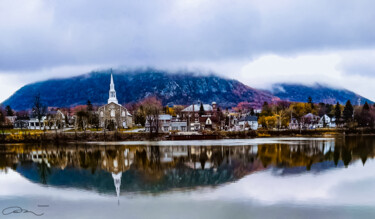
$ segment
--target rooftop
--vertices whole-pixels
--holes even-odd
[[[194,110],[194,112],[199,112],[200,108],[201,105],[199,104],[193,104],[195,105],[191,105],[187,107],[183,110],[181,111],[186,112],[193,112],[193,108]],[[207,104],[203,104],[204,111],[213,111],[213,109],[211,105]]]

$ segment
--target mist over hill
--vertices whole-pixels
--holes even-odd
[[[197,74],[193,72],[180,72],[170,73],[166,71],[151,69],[125,71],[119,70],[113,71],[114,82],[118,100],[120,104],[124,104],[139,101],[150,96],[155,96],[162,100],[163,105],[187,105],[201,101],[205,103],[217,102],[219,107],[224,108],[236,106],[239,102],[249,102],[255,107],[260,108],[266,100],[268,102],[282,100],[301,102],[306,102],[310,95],[315,103],[321,102],[335,104],[337,101],[343,104],[348,100],[357,105],[359,99],[362,105],[365,101],[372,103],[372,101],[346,89],[339,89],[317,84],[310,86],[298,84],[290,84],[286,83],[274,84],[271,90],[260,90],[252,88],[236,80],[229,79],[212,74],[207,75]],[[26,110],[32,108],[35,96],[40,93],[43,104],[47,106],[58,107],[70,107],[78,105],[85,105],[89,99],[94,105],[102,105],[107,103],[110,80],[110,74],[111,70],[101,70],[74,77],[57,79],[52,79],[29,84],[21,88],[5,101],[4,100],[3,105],[9,105],[16,110]]]
[[[322,102],[324,103],[335,104],[337,101],[341,104],[345,104],[349,99],[353,105],[357,105],[359,100],[362,105],[367,101],[369,104],[374,102],[370,100],[353,92],[346,89],[341,89],[319,84],[309,85],[296,84],[282,83],[272,85],[271,91],[270,89],[270,94],[278,97],[283,100],[298,102],[307,102],[308,96],[312,97],[313,102],[318,103]]]
[[[199,101],[206,103],[217,102],[219,106],[223,108],[236,106],[240,102],[246,101],[251,102],[260,107],[264,101],[271,101],[275,98],[269,93],[254,89],[235,80],[228,79],[214,75],[198,75],[191,72],[167,73],[169,72],[150,69],[145,70],[123,71],[118,70],[113,71],[113,76],[118,100],[120,104],[125,104],[131,102],[136,102],[148,96],[156,96],[161,99],[164,105],[171,105],[178,104],[185,105],[195,103]],[[35,95],[39,93],[44,104],[48,106],[61,107],[67,107],[86,104],[88,99],[95,105],[101,105],[107,103],[110,80],[110,70],[103,70],[75,77],[59,79],[53,79],[30,84],[23,87],[14,93],[11,97],[4,101],[3,105],[9,105],[16,110],[23,110],[32,108]]]

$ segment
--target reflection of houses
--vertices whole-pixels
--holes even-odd
[[[101,157],[102,159],[101,164],[101,168],[104,169],[109,172],[116,173],[116,174],[128,170],[133,162],[134,158],[134,153],[130,153],[130,151],[128,148],[122,151],[120,150],[106,150],[101,152]]]
[[[113,129],[122,128],[128,128],[132,127],[132,116],[125,107],[121,106],[118,102],[114,85],[113,78],[112,74],[111,73],[111,78],[109,95],[108,104],[105,105],[98,108],[99,119],[99,123],[100,127],[102,127],[113,130]]]
[[[51,166],[48,160],[48,156],[49,157],[46,151],[36,150],[38,151],[33,151],[31,154],[31,158],[33,162],[34,162],[40,163],[45,162],[49,168]]]
[[[333,140],[303,140],[281,143],[272,143],[249,146],[127,146],[106,146],[100,147],[87,145],[80,147],[72,146],[56,148],[39,152],[32,148],[23,146],[11,146],[6,148],[6,154],[0,154],[0,160],[6,161],[9,168],[13,166],[12,161],[21,165],[27,165],[28,168],[16,168],[21,169],[20,173],[34,181],[39,182],[38,168],[42,165],[28,165],[30,160],[40,163],[44,160],[49,163],[52,169],[50,177],[55,179],[59,177],[64,180],[64,185],[86,189],[95,189],[101,192],[114,193],[114,185],[119,198],[120,190],[124,192],[155,191],[159,192],[175,188],[217,185],[239,179],[245,175],[261,170],[268,166],[274,166],[290,174],[306,170],[300,167],[314,168],[314,164],[321,163],[325,167],[318,169],[320,164],[314,169],[320,171],[334,166],[334,160],[342,159],[346,163],[361,159],[364,164],[367,157],[374,157],[375,152],[373,139],[361,138],[359,143],[358,138],[354,140],[349,137],[337,143]],[[58,180],[49,180],[48,184],[54,186],[63,186],[60,184],[53,184]],[[63,170],[65,166],[69,166],[63,171],[56,171],[56,167]],[[299,167],[293,170],[287,168]],[[96,170],[105,170],[106,172]]]
[[[186,146],[173,146],[171,147],[159,147],[160,153],[160,162],[164,163],[173,162],[174,160],[174,158],[181,157],[187,157],[188,155],[188,147]]]

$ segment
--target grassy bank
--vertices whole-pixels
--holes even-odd
[[[342,129],[338,130],[328,129],[317,129],[315,130],[269,130],[247,131],[230,132],[222,131],[203,132],[202,135],[170,135],[166,133],[155,134],[151,136],[149,133],[113,132],[45,132],[36,130],[32,131],[11,131],[0,135],[0,143],[53,143],[76,142],[108,141],[133,141],[156,140],[193,140],[216,139],[243,139],[261,137],[299,137],[303,136],[310,137],[332,136],[343,135],[375,135],[375,129]]]

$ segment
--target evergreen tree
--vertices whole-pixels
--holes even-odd
[[[312,101],[312,97],[310,95],[308,98],[308,104],[310,104],[312,110],[313,108],[314,110],[314,105]]]
[[[92,112],[93,110],[93,105],[92,105],[90,100],[88,100],[87,103],[87,110],[88,112]]]
[[[14,115],[13,111],[9,105],[7,105],[6,108],[6,112],[7,116],[14,116]]]
[[[373,122],[371,121],[373,121],[372,117],[370,113],[370,107],[367,102],[365,102],[360,113],[356,112],[355,114],[355,118],[357,121],[359,125],[359,126],[364,127],[372,126]]]
[[[251,110],[250,115],[253,116],[255,115],[254,109],[252,107]]]
[[[331,104],[326,104],[325,107],[325,114],[326,114],[330,117],[334,116],[333,115],[332,112],[333,114],[332,110],[333,112],[333,107],[335,107]]]
[[[199,116],[201,116],[205,114],[203,103],[201,103],[199,112]]]
[[[370,109],[369,104],[366,102],[368,101],[366,101],[363,107],[363,110],[369,111]]]
[[[0,128],[2,132],[3,136],[4,136],[5,131],[3,130],[5,130],[6,116],[5,118],[6,113],[1,104],[0,107]]]
[[[345,108],[344,106],[343,117],[345,122],[348,122],[352,120],[353,116],[353,112],[354,110],[352,105],[349,99],[346,103]]]
[[[95,125],[93,121],[93,114],[94,116],[93,109],[93,105],[92,105],[90,100],[88,100],[87,103],[87,115],[86,115],[87,117],[88,125],[93,126]]]
[[[268,102],[264,102],[263,107],[262,105],[262,110],[261,115],[264,116],[272,116],[272,108],[269,106]]]
[[[339,121],[341,118],[341,110],[339,102],[338,101],[335,107],[335,115],[336,121]]]

